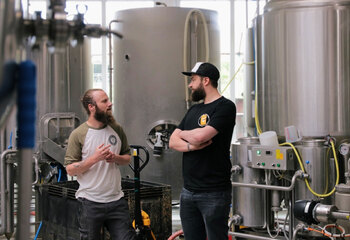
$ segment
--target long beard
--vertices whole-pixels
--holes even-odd
[[[191,97],[192,95],[192,101],[195,101],[196,102],[201,100],[205,98],[206,96],[206,94],[204,90],[203,85],[200,85],[198,88],[193,91]]]
[[[114,117],[110,114],[106,112],[101,111],[97,106],[94,116],[96,120],[106,125],[112,123],[116,122],[115,121]]]

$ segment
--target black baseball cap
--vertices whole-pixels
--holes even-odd
[[[216,81],[220,78],[220,74],[218,70],[213,64],[206,62],[197,62],[193,68],[190,72],[182,72],[182,74],[189,76],[190,76],[193,74],[194,74],[205,77],[209,77],[211,80]]]

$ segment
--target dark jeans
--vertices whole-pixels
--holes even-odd
[[[78,215],[80,227],[79,226],[80,236],[80,240],[97,240],[101,239],[101,229],[104,225],[109,232],[112,240],[126,240],[135,239],[135,232],[131,225],[129,212],[128,205],[125,199],[121,198],[120,200],[108,203],[101,203],[93,202],[83,198],[78,198],[79,206]]]
[[[228,240],[228,222],[231,198],[231,190],[222,192],[196,193],[191,192],[183,188],[180,197],[180,216],[185,238],[187,240],[205,240],[206,236],[210,240]]]

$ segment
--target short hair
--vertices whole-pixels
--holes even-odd
[[[104,91],[101,89],[90,89],[86,91],[81,99],[81,102],[88,115],[90,115],[90,111],[88,105],[91,104],[95,106],[96,106],[96,102],[93,98],[93,93],[97,91]]]
[[[218,86],[218,80],[213,80],[209,78],[210,80],[211,85],[215,88],[219,87]]]
[[[213,80],[208,77],[210,81],[210,84],[213,86],[211,87],[217,88],[218,86],[218,81]],[[206,76],[200,76],[201,80]]]

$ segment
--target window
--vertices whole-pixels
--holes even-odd
[[[214,10],[218,12],[220,32],[221,58],[221,80],[220,91],[222,91],[224,96],[235,101],[237,106],[238,113],[236,131],[237,138],[242,137],[244,133],[243,128],[243,106],[244,74],[244,65],[242,67],[233,80],[232,79],[241,64],[244,64],[245,39],[245,34],[246,28],[252,26],[252,21],[257,15],[262,13],[263,8],[267,1],[251,0],[246,1],[219,0],[182,0],[170,1],[170,0],[165,3],[171,2],[177,4],[181,7],[197,8]],[[86,23],[91,24],[100,24],[105,27],[108,27],[111,20],[114,19],[117,11],[134,8],[138,8],[153,7],[156,2],[152,0],[66,0],[66,10],[68,13],[68,18],[77,13],[76,4],[86,4],[87,10],[85,17]],[[102,88],[109,93],[109,73],[108,68],[109,58],[108,39],[104,37],[99,39],[92,39],[91,60],[91,65],[94,66],[94,82],[92,86]],[[25,16],[29,15],[33,15],[35,11],[42,10],[42,17],[46,19],[47,0],[22,0],[23,8],[25,12]]]
[[[31,1],[23,2],[23,9],[26,17],[27,16],[35,16],[34,15],[36,11],[41,11],[41,14],[42,18],[46,19],[46,15],[47,13],[46,8],[47,10],[46,1],[40,0],[42,1]]]

